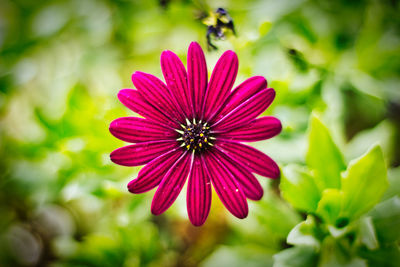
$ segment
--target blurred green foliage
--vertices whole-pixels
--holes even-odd
[[[11,266],[344,266],[395,266],[399,262],[400,214],[400,51],[400,3],[396,0],[363,0],[349,1],[305,0],[199,1],[177,0],[148,1],[110,0],[54,0],[50,1],[0,0],[0,266]],[[109,152],[124,144],[109,135],[108,125],[115,118],[132,114],[118,102],[116,95],[119,89],[132,88],[130,76],[137,69],[160,76],[159,57],[163,50],[173,50],[185,61],[187,48],[191,41],[197,41],[206,49],[206,27],[199,19],[219,7],[227,9],[234,20],[237,35],[215,43],[219,51],[206,51],[209,72],[224,49],[233,49],[238,55],[240,62],[237,84],[253,75],[263,75],[277,92],[277,98],[267,112],[281,119],[284,128],[280,136],[253,145],[278,161],[284,173],[281,181],[269,181],[259,177],[266,192],[261,202],[250,202],[250,215],[243,221],[229,215],[215,196],[209,219],[203,227],[195,228],[188,222],[183,194],[169,211],[157,218],[150,213],[151,193],[132,195],[126,191],[126,183],[136,176],[139,169],[116,166],[109,161]]]
[[[287,238],[287,242],[295,246],[274,256],[278,263],[284,266],[299,266],[292,263],[292,253],[301,253],[305,259],[298,260],[302,266],[369,266],[396,266],[400,255],[400,250],[397,243],[400,211],[397,206],[400,199],[398,195],[377,205],[388,187],[386,165],[381,148],[376,145],[369,149],[364,155],[351,161],[346,170],[343,164],[343,158],[333,141],[326,128],[314,114],[310,121],[309,145],[307,161],[308,168],[288,165],[283,170],[283,175],[280,186],[282,196],[295,207],[302,211],[307,213],[307,218],[292,229]],[[386,252],[388,246],[393,246],[393,256],[377,259],[371,253]],[[325,177],[327,177],[326,168],[331,170],[330,183],[326,183]],[[319,154],[315,149],[319,145],[324,152]],[[320,144],[323,139],[325,144]],[[377,206],[369,213],[374,206]]]

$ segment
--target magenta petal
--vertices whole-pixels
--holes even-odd
[[[236,162],[232,159],[220,152],[219,150],[215,149],[213,152],[217,159],[219,159],[222,164],[228,169],[239,184],[243,191],[246,197],[252,200],[257,200],[261,199],[263,195],[263,191],[262,187],[254,175],[249,171],[246,168],[242,167],[240,163]]]
[[[213,131],[220,132],[236,128],[248,124],[266,110],[272,102],[275,96],[275,92],[273,88],[269,88],[261,91],[238,106],[229,113],[224,117],[214,124]]]
[[[176,139],[178,135],[177,132],[157,124],[151,121],[145,119],[134,117],[122,117],[113,121],[110,125],[109,131],[116,137],[124,141],[134,143],[161,140],[165,140]]]
[[[220,141],[215,145],[219,150],[226,154],[231,158],[240,163],[251,171],[266,177],[273,178],[278,178],[280,175],[280,170],[277,164],[269,157],[260,151],[253,148],[249,146],[235,142]]]
[[[158,186],[164,176],[167,172],[182,154],[181,150],[178,147],[178,151],[176,150],[166,153],[156,158],[143,167],[139,172],[138,177],[130,182],[128,185],[128,190],[132,193],[142,193],[150,190]]]
[[[149,162],[160,155],[172,150],[180,145],[174,140],[170,141],[161,141],[145,142],[127,146],[119,148],[113,151],[110,155],[111,161],[117,164],[125,166],[139,166],[145,164]]]
[[[175,128],[180,127],[177,123],[172,121],[168,118],[161,112],[148,103],[140,94],[138,91],[131,89],[123,89],[119,91],[118,96],[119,100],[127,107],[133,111],[148,119],[152,120],[164,125]]]
[[[251,142],[263,140],[271,138],[277,135],[281,132],[282,128],[281,122],[277,118],[269,116],[259,118],[245,126],[234,129],[230,131],[224,132],[218,135],[219,138],[224,139],[239,141],[246,142]]]
[[[153,75],[141,72],[135,72],[132,76],[132,81],[135,86],[146,101],[155,107],[160,111],[165,114],[173,120],[177,120],[183,123],[184,119],[183,116],[178,111],[165,84],[163,82]]]
[[[164,212],[171,206],[178,196],[184,185],[188,175],[192,166],[193,155],[186,152],[180,157],[164,176],[153,198],[151,207],[151,211],[154,215],[158,215]]]
[[[225,103],[224,107],[220,113],[219,113],[217,121],[223,117],[239,105],[244,102],[251,97],[262,90],[267,88],[267,82],[265,78],[261,76],[255,76],[248,79],[243,82],[232,91],[229,96]]]
[[[193,118],[193,106],[192,95],[188,89],[187,84],[187,74],[185,68],[183,64],[177,55],[170,51],[164,51],[161,56],[161,63],[162,71],[171,95],[175,98],[175,102],[181,107],[186,117],[190,119]]]
[[[217,63],[212,73],[208,87],[206,91],[205,100],[203,104],[203,119],[206,121],[211,121],[213,117],[217,115],[218,112],[227,98],[236,78],[238,70],[238,60],[237,56],[234,52],[229,50],[224,53],[220,58]]]
[[[208,79],[206,62],[204,54],[199,44],[195,42],[192,42],[189,47],[188,54],[187,62],[188,76],[188,86],[191,93],[192,93],[195,116],[199,119],[201,117],[202,107],[202,103],[204,102],[205,92],[206,92]]]
[[[216,192],[219,197],[226,208],[236,217],[241,219],[247,217],[248,213],[248,207],[246,198],[240,186],[236,180],[223,164],[222,162],[215,157],[211,151],[209,153],[205,153],[203,157],[206,169],[210,177]]]
[[[195,156],[192,170],[189,176],[189,179],[187,191],[187,209],[190,221],[196,226],[200,226],[204,223],[208,216],[210,210],[212,193],[210,179],[202,163],[200,156]]]

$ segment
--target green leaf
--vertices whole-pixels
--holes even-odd
[[[345,170],[345,164],[341,153],[333,141],[327,128],[323,124],[317,116],[312,115],[310,123],[309,144],[309,148],[306,157],[307,166],[316,170],[316,182],[321,192],[327,188],[340,188],[340,175],[341,171]]]
[[[294,227],[288,235],[287,239],[287,243],[293,245],[301,245],[312,246],[316,248],[317,250],[320,246],[320,243],[318,239],[319,235],[314,219],[312,217],[308,216],[306,220],[300,223]]]
[[[389,186],[384,195],[382,199],[385,200],[393,197],[394,196],[399,196],[400,198],[400,167],[396,167],[388,170],[388,176]]]
[[[330,236],[328,236],[324,241],[322,245],[320,256],[320,260],[318,266],[323,267],[368,267],[365,260],[355,256],[351,253],[349,244],[345,242],[336,239]]]
[[[396,196],[379,204],[372,210],[370,214],[371,214],[379,240],[382,242],[392,242],[400,239],[400,197]]]
[[[264,21],[264,23],[263,21],[259,27],[259,32],[260,36],[264,36],[265,35],[270,31],[272,24],[272,23],[268,21]]]
[[[379,246],[371,216],[360,219],[360,233],[359,231],[361,242],[364,244],[371,250],[377,249]]]
[[[306,169],[299,166],[293,165],[289,165],[283,169],[283,174],[280,185],[280,189],[285,200],[292,204],[292,206],[298,209],[309,212],[313,212],[316,210],[320,197],[320,193],[314,179],[310,173]]]
[[[320,202],[318,203],[318,207],[316,213],[322,217],[326,223],[334,225],[336,225],[337,222],[339,218],[342,204],[342,200],[343,196],[341,192],[339,190],[335,189],[325,189],[322,194],[322,196]]]
[[[286,249],[277,254],[273,255],[274,261],[273,267],[296,267],[313,266],[317,266],[318,256],[314,248],[309,246],[297,246],[287,249]]]
[[[376,250],[370,250],[364,247],[361,247],[358,253],[360,256],[368,260],[368,265],[371,266],[397,267],[399,266],[400,258],[400,250],[398,245],[394,243],[389,244],[381,247],[380,249]]]
[[[349,218],[356,218],[368,211],[376,204],[378,203],[388,186],[387,173],[382,151],[379,146],[374,146],[365,154],[359,158],[351,161],[346,172],[343,175],[342,180],[343,202],[343,215]]]

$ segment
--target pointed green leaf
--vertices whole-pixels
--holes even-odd
[[[322,194],[321,200],[318,204],[317,213],[319,215],[323,218],[325,222],[332,225],[336,225],[338,221],[340,215],[343,195],[342,194],[339,190],[335,189],[325,189]]]
[[[387,173],[382,151],[379,146],[374,146],[365,154],[359,158],[351,161],[346,172],[344,173],[342,178],[343,204],[343,214],[349,218],[356,218],[368,211],[376,204],[378,203],[388,186]]]
[[[340,188],[340,175],[341,171],[345,170],[345,165],[343,157],[338,148],[333,141],[327,128],[323,124],[317,116],[313,115],[310,122],[309,147],[306,157],[306,161],[308,166],[316,171],[317,184],[321,191],[327,188]]]
[[[287,239],[287,243],[293,245],[303,245],[312,246],[318,249],[320,245],[318,238],[319,236],[318,231],[316,227],[315,221],[312,217],[308,216],[306,220],[298,224],[292,229],[288,235]]]
[[[374,226],[371,217],[365,217],[360,220],[360,228],[359,235],[362,243],[364,244],[371,250],[377,249],[379,246]]]
[[[283,169],[283,174],[280,185],[280,189],[285,200],[292,204],[292,206],[300,210],[309,212],[313,212],[316,210],[320,197],[320,193],[316,184],[314,178],[306,169],[299,166],[294,165],[290,165]]]

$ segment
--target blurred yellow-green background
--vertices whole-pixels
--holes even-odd
[[[52,1],[0,0],[0,266],[318,266],[397,266],[400,261],[399,245],[400,213],[399,208],[400,180],[400,2],[396,0],[280,0],[222,1],[156,0],[56,0]],[[125,186],[141,169],[118,166],[110,162],[109,152],[125,144],[108,133],[109,122],[119,117],[135,115],[118,101],[117,92],[124,88],[133,88],[130,78],[134,71],[139,70],[162,77],[158,58],[163,50],[173,50],[185,63],[187,49],[191,41],[198,41],[205,51],[209,73],[224,50],[233,49],[239,56],[239,71],[236,84],[254,75],[263,75],[277,92],[276,100],[265,114],[277,116],[283,123],[283,131],[277,138],[251,144],[275,159],[282,169],[293,163],[311,168],[305,156],[309,150],[315,158],[324,157],[323,145],[320,152],[309,149],[310,116],[319,116],[343,155],[346,164],[366,152],[371,145],[377,144],[382,148],[385,166],[388,170],[388,185],[379,206],[350,222],[343,235],[336,235],[329,222],[315,222],[323,234],[314,234],[320,245],[316,246],[305,237],[300,245],[287,239],[292,229],[314,213],[296,206],[297,191],[289,192],[283,199],[278,182],[259,177],[265,191],[262,201],[250,202],[249,217],[240,221],[228,213],[214,193],[210,216],[203,227],[193,227],[187,218],[184,189],[177,201],[165,214],[155,217],[150,212],[151,199],[154,191],[139,195],[129,194]],[[208,16],[219,7],[225,8],[234,20],[237,36],[227,33],[225,40],[212,40],[219,50],[207,50],[206,27],[201,18]],[[378,219],[387,215],[380,212],[378,207],[389,205],[392,216],[384,226],[389,232],[381,232]],[[334,227],[342,231],[341,223],[335,223]],[[396,236],[388,241],[387,236]]]

